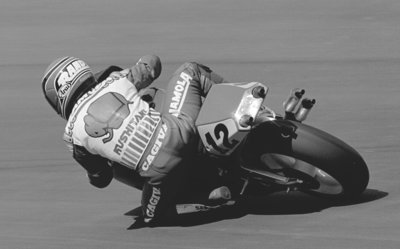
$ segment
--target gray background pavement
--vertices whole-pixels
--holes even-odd
[[[27,0],[2,1],[0,11],[0,90],[0,249],[129,248],[324,248],[400,248],[400,167],[399,163],[400,141],[400,97],[400,2],[393,0],[335,0],[211,1],[157,0],[149,1],[107,0],[91,1]],[[250,203],[246,214],[234,217],[224,216],[214,219],[206,219],[180,226],[129,230],[133,220],[124,214],[140,204],[140,193],[117,182],[102,191],[89,186],[83,171],[72,159],[61,139],[64,122],[54,114],[43,98],[40,86],[41,77],[48,64],[57,57],[71,55],[85,59],[96,71],[109,64],[129,66],[146,53],[157,53],[163,61],[164,71],[156,84],[162,86],[180,63],[194,60],[208,65],[231,81],[263,81],[271,87],[267,103],[278,111],[282,111],[281,103],[293,87],[304,87],[318,102],[307,123],[334,134],[356,148],[364,157],[370,169],[371,177],[368,189],[359,201],[345,205],[332,205],[325,201],[298,194],[274,195]]]

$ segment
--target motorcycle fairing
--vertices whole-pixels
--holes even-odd
[[[264,89],[265,95],[269,88],[258,82],[248,82],[246,83],[229,83],[214,85],[209,92],[196,121],[196,125],[200,137],[208,152],[215,155],[222,156],[226,156],[230,155],[245,137],[251,129],[251,124],[245,125],[241,119],[245,118],[249,121],[254,120],[264,100],[265,96],[261,97],[254,95],[253,90],[260,87]]]

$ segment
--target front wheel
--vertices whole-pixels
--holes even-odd
[[[369,179],[369,174],[367,166],[365,162],[357,151],[339,139],[327,133],[313,127],[297,122],[285,120],[279,120],[271,122],[266,122],[255,129],[249,136],[243,148],[242,158],[244,167],[256,167],[260,170],[268,170],[284,176],[301,180],[300,189],[308,193],[337,198],[353,198],[359,195],[366,189]]]

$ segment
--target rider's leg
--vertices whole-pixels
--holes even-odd
[[[163,113],[168,113],[178,118],[184,118],[186,122],[194,123],[196,119],[202,104],[202,98],[206,97],[212,85],[225,82],[223,78],[204,65],[192,62],[193,63],[186,63],[177,69],[169,82],[166,92],[166,96],[164,106]]]
[[[202,102],[202,97],[205,97],[213,84],[217,84],[223,82],[223,78],[219,76],[206,67],[196,63],[184,63],[174,74],[171,79],[167,88],[164,103],[164,108],[161,114],[164,122],[155,137],[159,139],[158,151],[156,155],[150,155],[152,159],[150,165],[140,167],[140,172],[141,176],[147,179],[143,190],[142,201],[142,207],[144,212],[145,220],[150,222],[156,220],[165,214],[176,199],[176,187],[180,181],[185,182],[185,175],[181,175],[180,172],[184,172],[192,159],[193,161],[197,150],[198,140],[197,132],[195,126],[195,121],[200,110]],[[145,154],[143,158],[147,158]]]
[[[194,123],[197,117],[201,107],[203,99],[208,93],[213,85],[226,82],[222,77],[214,72],[209,68],[201,64],[195,63],[185,63],[175,72],[170,81],[166,92],[166,96],[163,113],[169,113],[178,125],[180,129],[181,134],[186,135],[188,141],[192,138],[197,138],[197,132]],[[207,199],[214,200],[231,198],[230,190],[226,187],[222,188],[214,187]],[[210,181],[213,176],[210,175]],[[200,165],[200,168],[205,167]]]

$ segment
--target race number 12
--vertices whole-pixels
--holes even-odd
[[[233,149],[238,142],[238,141],[233,139],[230,143],[229,138],[229,131],[227,127],[224,124],[220,123],[221,124],[216,125],[214,129],[214,135],[217,140],[220,140],[222,135],[222,145],[224,146],[218,146],[216,142],[208,131],[205,135],[207,143],[212,146],[212,148],[222,154],[226,154],[229,150]]]

